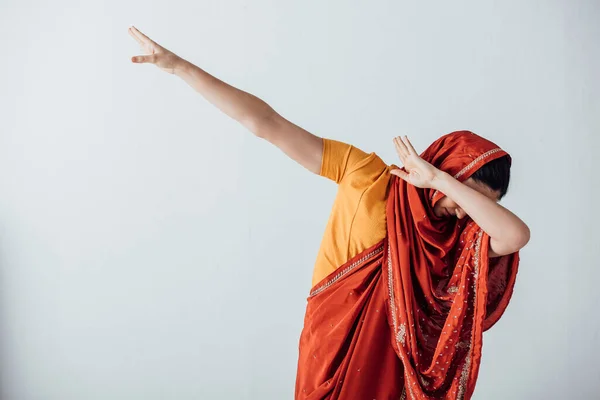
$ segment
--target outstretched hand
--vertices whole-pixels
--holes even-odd
[[[394,138],[395,147],[399,157],[405,169],[394,169],[390,173],[399,177],[411,184],[420,188],[434,188],[434,183],[436,178],[441,171],[420,157],[406,136]]]
[[[174,75],[176,66],[183,60],[180,57],[159,45],[141,32],[136,27],[131,26],[128,30],[130,35],[137,41],[144,55],[136,56],[132,57],[132,62],[137,63],[151,63],[163,70]]]

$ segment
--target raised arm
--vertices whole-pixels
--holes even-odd
[[[223,112],[240,123],[259,138],[263,138],[277,147],[294,160],[312,172],[318,174],[321,166],[323,146],[323,142],[321,138],[307,131],[284,118],[265,102],[259,98],[249,93],[236,88],[222,81],[159,45],[146,36],[134,27],[129,27],[129,33],[140,45],[145,55],[132,57],[132,63],[150,63],[169,73],[177,75],[187,83],[211,103]]]
[[[420,157],[406,136],[393,139],[397,151],[406,171],[395,169],[391,173],[420,188],[432,188],[440,191],[457,203],[460,208],[460,217],[464,217],[465,213],[481,227],[490,237],[490,256],[495,257],[510,254],[518,251],[526,245],[530,238],[530,231],[527,225],[513,213],[482,193],[457,180],[449,174],[438,169]]]

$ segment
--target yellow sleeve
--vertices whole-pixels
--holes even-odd
[[[385,169],[387,165],[374,153],[368,154],[360,149],[349,144],[334,140],[323,138],[323,151],[320,175],[334,181],[339,184],[342,180],[353,172],[366,167],[370,169]]]

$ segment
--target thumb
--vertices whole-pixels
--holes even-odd
[[[408,182],[409,182],[408,175],[409,177],[409,174],[401,169],[395,169],[389,172],[393,175],[395,175]]]
[[[132,62],[137,63],[154,63],[156,58],[157,57],[153,54],[154,55],[142,56],[136,56],[132,57]]]

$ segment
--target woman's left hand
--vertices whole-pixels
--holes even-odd
[[[405,170],[399,169],[392,170],[390,173],[399,177],[411,184],[420,188],[434,188],[435,182],[441,171],[420,157],[406,136],[394,138],[395,147]]]
[[[175,69],[185,61],[181,58],[152,40],[141,32],[136,27],[131,26],[128,30],[130,35],[139,43],[141,51],[146,54],[144,55],[132,57],[132,62],[137,63],[151,63],[163,70],[171,74],[175,74]]]

